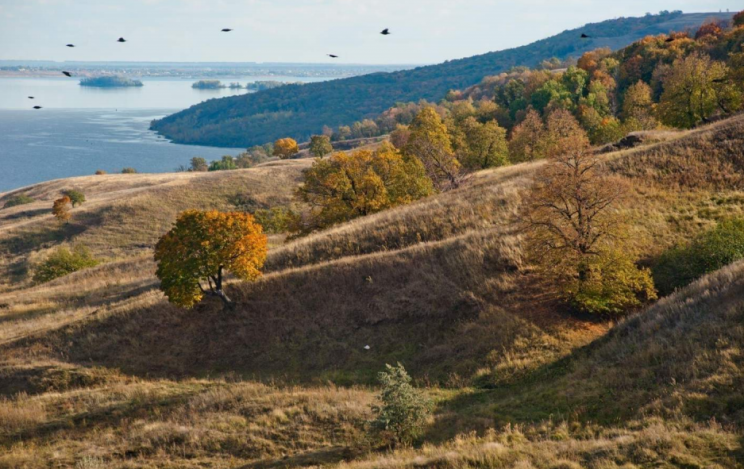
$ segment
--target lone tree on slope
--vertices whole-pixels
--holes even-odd
[[[254,280],[261,276],[261,272],[267,253],[267,238],[261,227],[250,214],[238,212],[229,212],[188,210],[179,215],[174,227],[159,240],[155,249],[155,260],[158,264],[156,273],[161,282],[161,287],[171,303],[190,309],[206,295],[220,298],[226,310],[232,305],[224,290],[224,278],[226,271],[243,280]]]

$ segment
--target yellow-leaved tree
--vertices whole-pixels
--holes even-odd
[[[220,297],[226,309],[232,304],[224,291],[224,278],[227,271],[241,280],[254,280],[260,276],[267,252],[267,237],[252,215],[241,212],[229,212],[188,210],[180,213],[173,228],[160,238],[155,248],[155,260],[158,264],[156,273],[161,282],[161,288],[171,303],[188,308],[192,307],[206,295]]]
[[[452,148],[447,128],[442,119],[433,107],[427,106],[420,111],[409,126],[410,131],[404,151],[407,156],[418,158],[423,164],[426,172],[433,182],[437,189],[456,188],[459,184],[460,163],[456,158]]]
[[[278,157],[282,159],[286,159],[290,158],[295,155],[299,152],[299,147],[297,143],[294,139],[290,138],[283,138],[275,141],[273,151],[273,155]]]
[[[385,143],[375,151],[361,150],[348,154],[344,152],[336,153],[327,158],[316,160],[311,167],[303,173],[303,183],[297,191],[297,196],[311,207],[309,221],[302,231],[310,231],[323,228],[361,216],[368,215],[390,207],[409,202],[431,194],[433,190],[431,180],[427,177],[422,163],[415,158],[403,155],[389,143]]]

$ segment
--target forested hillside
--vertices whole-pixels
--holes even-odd
[[[485,76],[497,74],[516,66],[535,66],[548,57],[563,59],[580,56],[584,52],[602,47],[621,48],[644,36],[696,28],[709,19],[730,19],[729,13],[706,13],[688,14],[664,12],[658,15],[650,15],[640,18],[622,18],[584,26],[526,46],[394,73],[378,73],[329,82],[300,85],[292,85],[242,96],[210,100],[154,122],[151,128],[179,143],[233,147],[260,144],[287,136],[306,141],[313,133],[319,133],[324,125],[335,127],[377,115],[397,102],[416,101],[420,99],[439,100],[451,89],[460,89],[476,84]],[[581,33],[588,34],[589,39],[580,39]]]

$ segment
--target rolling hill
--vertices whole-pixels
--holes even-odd
[[[621,48],[645,36],[696,28],[709,19],[729,20],[731,13],[705,13],[685,14],[675,12],[638,18],[621,18],[588,25],[521,47],[394,73],[377,73],[329,82],[287,86],[247,95],[211,100],[153,122],[152,129],[179,143],[229,147],[244,147],[269,142],[281,137],[289,136],[301,141],[309,139],[310,135],[320,133],[324,125],[332,126],[347,125],[364,118],[373,118],[397,102],[417,101],[422,99],[438,101],[451,89],[463,89],[479,82],[483,77],[497,74],[515,66],[535,66],[548,57],[569,58],[599,47]],[[587,40],[578,39],[582,32],[592,37]]]
[[[0,272],[6,281],[0,293],[0,467],[216,467],[275,468],[335,465],[340,467],[525,468],[735,467],[742,458],[740,387],[742,383],[742,263],[715,273],[619,323],[572,316],[551,300],[546,288],[522,260],[522,241],[513,219],[540,161],[478,172],[460,188],[288,242],[273,237],[265,276],[255,283],[231,283],[227,289],[238,305],[227,314],[217,302],[206,301],[190,311],[167,304],[154,275],[152,245],[181,209],[286,205],[309,159],[267,163],[251,169],[205,173],[106,175],[51,181],[0,195],[0,203],[21,192],[37,202],[0,210]],[[721,175],[743,173],[744,115],[693,130],[666,134],[664,141],[603,155],[607,168],[632,182],[638,193],[620,209],[634,220],[637,238],[655,240],[643,245],[644,259],[724,218],[744,213],[744,182]],[[364,426],[375,398],[368,386],[385,363],[401,361],[438,404],[423,447],[381,454],[365,440]],[[105,263],[40,285],[31,284],[28,271],[50,248],[84,242]],[[74,209],[70,225],[60,227],[48,213],[52,201],[67,187],[84,191],[89,201]],[[685,174],[664,169],[676,165],[688,168]]]

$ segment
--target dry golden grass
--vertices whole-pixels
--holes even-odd
[[[189,312],[169,305],[157,288],[150,248],[183,208],[232,208],[238,194],[255,206],[285,205],[309,161],[293,160],[241,171],[196,174],[95,176],[50,182],[23,190],[40,202],[0,211],[0,317],[0,413],[0,467],[310,467],[341,463],[341,467],[421,467],[624,468],[672,465],[679,467],[735,467],[741,453],[743,335],[741,265],[718,273],[621,324],[574,317],[561,310],[522,259],[521,239],[513,223],[537,163],[479,172],[460,189],[345,224],[283,245],[274,238],[265,277],[252,284],[232,283],[229,288],[239,307],[230,315],[210,301]],[[636,196],[620,209],[632,218],[637,247],[649,263],[663,248],[733,214],[744,213],[744,186],[728,172],[739,168],[744,118],[739,118],[669,137],[666,141],[604,156],[610,169],[632,180]],[[401,360],[420,384],[443,385],[449,389],[429,389],[439,406],[425,438],[437,446],[381,454],[370,449],[362,434],[373,396],[368,389],[339,389],[325,384],[369,384],[384,364]],[[57,245],[84,242],[106,263],[39,286],[30,285],[27,269]],[[51,202],[67,187],[84,191],[89,201],[73,211],[73,224],[62,229],[47,213]],[[676,165],[690,170],[683,176],[663,169]],[[506,422],[523,422],[521,429],[502,429]],[[471,430],[479,434],[446,441]],[[291,387],[287,382],[303,382],[308,388]],[[712,417],[726,426],[705,423]]]

